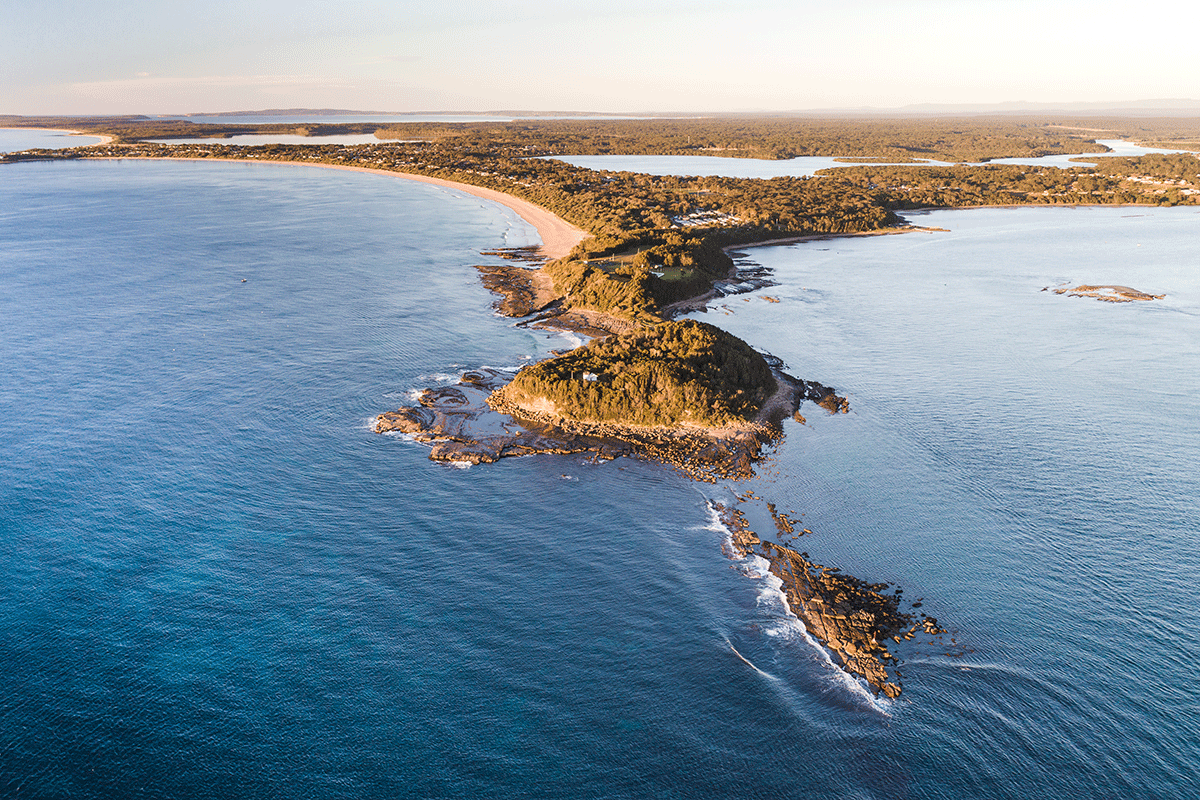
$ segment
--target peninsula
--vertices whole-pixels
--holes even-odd
[[[307,164],[359,170],[431,183],[501,203],[535,226],[543,240],[540,250],[496,251],[511,263],[480,267],[485,285],[502,296],[497,309],[528,324],[580,331],[594,341],[509,375],[494,371],[468,371],[456,385],[428,388],[415,405],[379,414],[376,430],[401,432],[431,444],[433,459],[482,463],[513,455],[590,452],[601,459],[633,454],[667,463],[700,480],[751,476],[764,447],[782,437],[782,422],[811,400],[833,414],[849,407],[831,388],[785,374],[782,364],[714,326],[674,317],[711,297],[739,290],[730,248],[810,237],[913,231],[897,214],[907,209],[1028,204],[1196,204],[1200,195],[1200,162],[1191,154],[1120,159],[1073,167],[883,165],[871,161],[1018,155],[1105,149],[1062,120],[1027,123],[975,120],[954,125],[916,121],[872,126],[863,121],[804,123],[705,121],[554,122],[500,125],[413,124],[375,129],[379,144],[230,146],[218,143],[169,145],[138,140],[163,134],[152,121],[125,118],[93,122],[70,120],[70,127],[114,137],[109,144],[60,151],[34,150],[0,156],[0,161],[114,158],[174,158]],[[897,656],[883,643],[942,633],[935,621],[901,609],[900,594],[815,563],[794,548],[794,524],[767,502],[778,536],[768,539],[753,531],[737,507],[718,509],[732,533],[735,556],[760,555],[783,581],[793,609],[842,667],[890,697],[900,693]],[[869,162],[805,178],[748,179],[663,177],[582,169],[543,156],[564,152],[678,152],[695,138],[713,153],[775,156],[834,154]],[[184,122],[172,121],[172,136],[195,135]],[[1160,126],[1159,138],[1193,134]],[[1107,292],[1122,287],[1076,287]]]

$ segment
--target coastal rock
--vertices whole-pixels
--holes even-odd
[[[508,265],[477,265],[476,269],[480,272],[481,281],[486,289],[501,296],[493,305],[500,315],[511,317],[524,317],[542,311],[555,300],[552,291],[544,285],[549,280],[538,270],[527,267]]]
[[[1063,286],[1054,288],[1046,287],[1042,291],[1051,291],[1055,294],[1061,295],[1066,294],[1072,297],[1090,297],[1104,302],[1121,303],[1137,301],[1148,301],[1165,298],[1165,294],[1154,295],[1122,285],[1095,285],[1082,284],[1073,287]]]
[[[713,507],[731,535],[731,542],[737,558],[755,554],[767,559],[771,573],[779,577],[789,606],[812,636],[822,642],[840,667],[863,678],[878,692],[893,698],[901,694],[901,684],[896,668],[898,661],[882,642],[890,638],[897,642],[917,628],[939,631],[934,620],[932,626],[913,625],[911,615],[901,611],[899,594],[883,595],[886,584],[871,584],[832,568],[809,561],[806,556],[784,545],[761,540],[751,529],[744,513],[736,508],[713,502]],[[775,508],[768,503],[768,510],[775,516]]]
[[[417,397],[417,405],[378,414],[374,427],[377,433],[401,433],[419,442],[434,444],[429,458],[446,462],[489,463],[501,458],[538,454],[592,453],[601,460],[634,455],[667,464],[691,478],[709,482],[719,478],[752,476],[765,445],[775,442],[782,434],[779,421],[792,415],[806,397],[836,397],[828,387],[795,379],[773,370],[777,388],[754,422],[714,429],[697,426],[641,426],[612,423],[586,423],[508,405],[497,391],[511,381],[511,374],[497,370],[477,370],[464,373],[457,384],[425,389]],[[780,524],[791,525],[791,521],[781,517]]]

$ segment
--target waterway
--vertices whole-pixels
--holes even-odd
[[[596,170],[625,171],[664,176],[715,176],[739,178],[801,177],[814,175],[820,170],[857,166],[853,163],[833,157],[804,156],[791,159],[773,160],[691,155],[561,155],[553,157],[575,166]],[[986,163],[1011,164],[1065,168],[1093,165],[1098,154],[1073,153],[1027,158],[1000,158]],[[1111,149],[1107,156],[1138,156],[1156,153],[1181,153],[1189,151],[1145,147],[1121,140],[1097,140]],[[926,160],[919,163],[928,166],[952,166],[950,162]]]
[[[18,128],[10,129],[0,129],[0,153],[13,152],[34,148],[59,149],[97,144],[103,141],[101,137],[95,136],[79,135],[67,130]]]
[[[779,285],[717,301],[704,316],[849,396],[849,416],[805,409],[759,479],[733,486],[698,486],[655,464],[544,456],[460,470],[430,462],[422,445],[370,432],[372,415],[411,402],[415,390],[481,366],[515,368],[567,343],[496,317],[472,267],[484,249],[533,243],[537,235],[507,209],[451,191],[383,176],[261,163],[29,162],[0,167],[0,345],[7,377],[0,385],[0,743],[0,795],[48,797],[914,797],[1196,797],[1200,757],[1194,619],[1200,575],[1197,403],[1200,396],[1200,216],[1195,209],[1015,209],[939,212],[915,220],[950,233],[847,239],[746,251]],[[750,489],[803,518],[810,557],[871,580],[895,582],[951,631],[955,647],[910,654],[899,701],[880,701],[832,668],[750,564],[728,560],[705,498]],[[1168,296],[1152,303],[1117,306],[1039,291],[1061,281],[1118,282]]]

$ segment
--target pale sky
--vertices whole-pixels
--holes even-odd
[[[317,3],[310,0],[125,0],[5,0],[0,33],[0,114],[171,114],[292,107],[399,111],[523,109],[613,111],[780,111],[818,108],[897,107],[915,103],[1084,102],[1200,98],[1200,59],[1196,59],[1195,15],[1186,2],[1047,0],[830,0],[821,3],[766,0],[627,0],[566,4],[540,0]]]

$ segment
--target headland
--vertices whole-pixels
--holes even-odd
[[[380,414],[377,430],[402,432],[433,445],[431,458],[485,462],[512,455],[591,452],[598,458],[633,455],[668,463],[701,480],[750,476],[764,448],[780,441],[783,422],[810,399],[836,413],[847,404],[826,386],[792,377],[776,362],[708,326],[672,322],[672,317],[718,293],[737,291],[732,249],[822,237],[909,231],[896,212],[920,208],[1039,204],[1196,203],[1195,156],[1105,159],[1102,167],[945,166],[866,164],[807,179],[680,178],[596,172],[536,157],[566,141],[536,127],[510,126],[439,133],[389,144],[272,146],[184,145],[126,142],[66,151],[32,151],[0,157],[3,162],[65,158],[179,158],[327,166],[420,181],[501,203],[535,226],[545,243],[538,254],[525,250],[506,254],[522,264],[481,267],[486,286],[502,295],[498,310],[527,324],[576,330],[597,341],[527,368],[516,376],[470,371],[455,385],[427,389],[416,406]],[[900,691],[898,676],[887,671],[892,652],[880,644],[888,637],[907,641],[916,630],[902,619],[898,600],[881,599],[881,588],[814,563],[791,547],[778,518],[780,537],[773,542],[742,531],[742,553],[761,555],[788,586],[793,608],[846,669],[890,697]],[[715,384],[696,366],[716,363],[731,366],[717,371]],[[1029,140],[1026,131],[1013,131],[1008,144]],[[845,138],[827,134],[844,155]],[[856,155],[885,157],[893,153],[864,150]],[[931,636],[939,628],[921,623]]]

